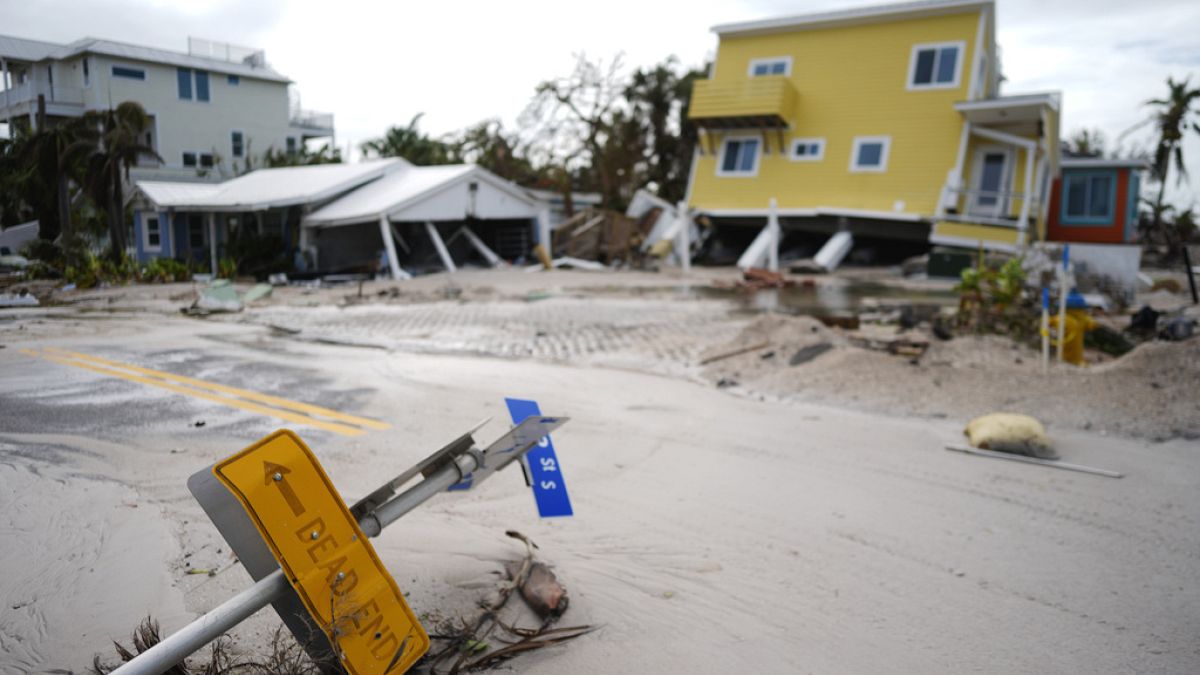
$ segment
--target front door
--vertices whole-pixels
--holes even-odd
[[[973,215],[997,218],[1007,215],[1009,200],[1009,187],[1011,183],[1011,151],[1000,146],[983,146],[976,150],[969,204],[969,213]]]

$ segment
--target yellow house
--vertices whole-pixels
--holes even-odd
[[[1049,186],[1058,169],[1061,96],[1057,93],[999,96],[1002,76],[995,38],[996,11],[993,0],[933,0],[718,25],[719,48],[708,79],[695,81],[688,115],[701,134],[689,184],[687,205],[719,224],[777,223],[789,229],[831,233],[841,230],[867,236],[1009,250],[1044,238]]]

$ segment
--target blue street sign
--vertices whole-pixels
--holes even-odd
[[[552,441],[548,435],[541,439],[537,445],[527,453],[525,458],[539,514],[543,518],[549,517],[572,516],[573,511]],[[518,424],[531,416],[541,414],[537,401],[505,398],[513,424]]]

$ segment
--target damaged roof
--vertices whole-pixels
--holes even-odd
[[[338,196],[399,169],[412,166],[400,157],[366,161],[355,164],[337,164],[261,169],[219,184],[205,184],[144,180],[135,182],[139,191],[159,208],[204,211],[252,211],[308,204],[318,204]]]
[[[490,219],[527,218],[535,216],[539,202],[520,187],[476,165],[460,164],[436,166],[409,166],[391,173],[321,208],[305,219],[305,224],[312,227],[336,226],[375,221],[385,215],[394,221],[456,221],[471,217]]]

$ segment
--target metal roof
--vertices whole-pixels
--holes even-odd
[[[96,54],[137,61],[186,67],[271,81],[289,83],[290,79],[268,66],[258,66],[160,49],[89,37],[84,38],[65,45],[31,40],[10,36],[0,36],[0,56],[16,60],[39,61],[46,59],[66,59],[87,53]]]
[[[135,182],[137,187],[147,199],[154,203],[158,208],[173,208],[202,202],[211,199],[220,191],[221,185],[208,183],[188,183],[144,180]]]
[[[251,211],[319,203],[331,199],[397,170],[411,166],[407,161],[397,158],[371,160],[355,164],[334,164],[266,169],[261,169],[219,184],[204,184],[158,181],[136,181],[137,188],[159,208],[205,211]]]
[[[308,216],[304,222],[311,226],[344,225],[376,220],[383,215],[400,219],[404,210],[455,185],[469,180],[482,182],[516,200],[534,207],[538,201],[521,188],[475,165],[461,164],[434,166],[411,166],[398,170],[327,205]],[[446,219],[461,219],[462,213],[446,213]],[[479,217],[487,218],[486,214]]]
[[[717,25],[711,30],[721,36],[743,36],[845,25],[893,20],[915,17],[959,13],[993,5],[994,0],[922,0],[914,2],[898,3],[860,7],[834,11],[796,15]]]
[[[1084,157],[1063,157],[1060,163],[1061,168],[1066,169],[1118,168],[1146,169],[1151,169],[1151,163],[1144,159],[1131,159]]]
[[[40,61],[63,46],[60,44],[22,38],[12,36],[0,35],[0,57],[11,60],[28,61]]]

